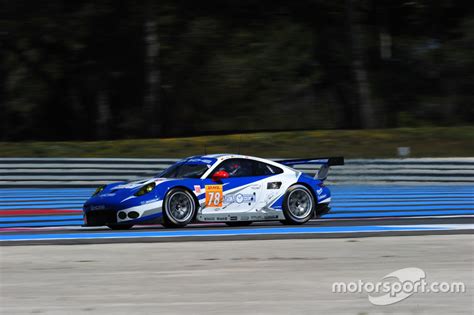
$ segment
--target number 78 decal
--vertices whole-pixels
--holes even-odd
[[[206,185],[205,187],[206,193],[205,191],[206,201],[206,207],[222,207],[223,201],[223,186],[221,185]]]

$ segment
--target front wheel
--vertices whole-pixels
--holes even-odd
[[[177,227],[183,227],[190,223],[194,217],[196,212],[196,205],[193,197],[187,190],[180,188],[175,188],[170,190],[167,194],[163,203],[163,226],[168,227],[176,228]]]
[[[107,225],[110,229],[115,230],[127,230],[132,228],[133,226],[133,224],[109,224],[111,225]]]
[[[303,224],[310,220],[314,216],[315,203],[313,195],[309,189],[302,185],[294,185],[289,188],[286,193],[283,204],[283,213],[285,217],[284,224],[298,225]]]

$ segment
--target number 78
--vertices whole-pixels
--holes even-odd
[[[222,206],[222,194],[219,192],[208,192],[208,195],[207,206],[213,207],[217,207]]]

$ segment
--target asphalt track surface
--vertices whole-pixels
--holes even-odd
[[[256,223],[246,228],[230,228],[223,224],[192,224],[183,229],[164,229],[160,225],[144,226],[137,226],[128,231],[112,231],[105,227],[91,228],[82,227],[82,204],[94,190],[89,188],[20,188],[0,189],[0,245],[109,243],[116,242],[198,241],[211,240],[236,240],[290,238],[318,238],[440,234],[470,234],[474,229],[474,185],[445,185],[427,186],[417,185],[409,186],[385,185],[346,186],[332,186],[332,211],[322,218],[313,220],[302,226],[284,226],[277,222]]]
[[[306,239],[200,242],[174,242],[30,246],[1,246],[0,314],[207,314],[351,314],[355,315],[396,314],[424,315],[441,314],[472,314],[474,298],[473,246],[474,235],[440,235],[321,239]],[[381,281],[387,274],[408,267],[420,268],[425,272],[427,282],[461,282],[465,284],[466,292],[438,293],[418,292],[395,304],[376,307],[369,302],[367,292],[355,293],[337,293],[332,291],[333,282]]]

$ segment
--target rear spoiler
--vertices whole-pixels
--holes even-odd
[[[325,157],[321,158],[301,159],[284,160],[276,161],[279,163],[285,165],[293,165],[312,164],[320,164],[324,165],[325,164],[329,166],[344,165],[344,157]]]
[[[318,164],[322,165],[315,177],[320,180],[326,180],[330,166],[344,165],[344,157],[325,157],[323,158],[297,159],[283,160],[277,161],[278,163],[289,166],[299,165]]]

